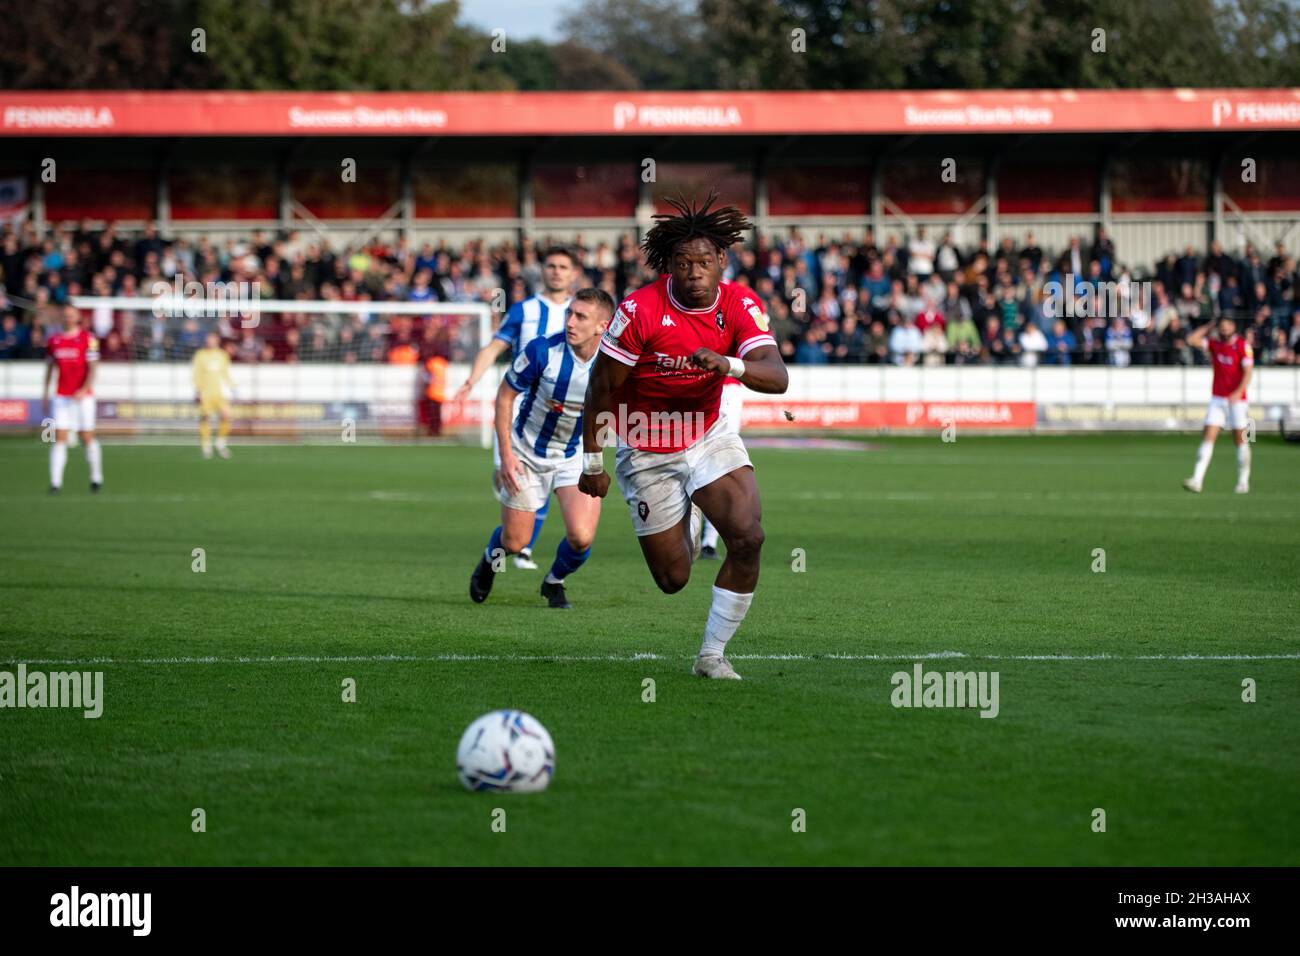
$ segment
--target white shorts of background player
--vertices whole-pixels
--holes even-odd
[[[1226,397],[1214,396],[1210,400],[1204,424],[1221,428],[1228,427],[1233,430],[1243,430],[1247,428],[1248,416],[1248,403],[1244,401],[1229,402]]]
[[[96,405],[95,398],[89,395],[79,399],[72,396],[54,395],[52,402],[52,410],[55,429],[59,431],[70,431],[83,432],[94,431],[96,426]]]
[[[509,508],[534,513],[541,509],[555,489],[576,485],[582,472],[582,456],[579,452],[565,459],[548,459],[539,457],[530,449],[524,447],[516,434],[512,430],[511,437],[512,449],[523,470],[523,475],[515,475],[520,491],[513,496],[504,485],[493,488],[498,501]]]
[[[702,437],[684,451],[660,452],[638,450],[622,444],[616,452],[615,474],[628,507],[637,537],[658,533],[679,524],[691,507],[690,497],[695,491],[740,468],[752,465],[743,442],[738,433],[730,429],[725,419],[719,418]]]

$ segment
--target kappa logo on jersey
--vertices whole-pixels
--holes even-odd
[[[606,334],[611,340],[616,340],[623,332],[627,327],[630,322],[629,316],[625,314],[621,306],[616,311],[610,324],[607,329]],[[634,306],[636,303],[626,303],[630,306]]]
[[[665,314],[662,318],[661,325],[675,327],[675,324],[669,315]]]
[[[625,309],[628,314],[634,316],[636,311],[637,304],[635,300],[627,299],[620,305],[620,309]]]

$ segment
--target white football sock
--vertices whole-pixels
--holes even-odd
[[[716,549],[719,538],[719,533],[715,527],[707,519],[704,519],[702,537],[702,547],[712,548]]]
[[[98,484],[103,482],[101,446],[97,439],[93,439],[84,446],[92,483]]]
[[[544,579],[546,583],[553,584],[563,584],[563,578],[557,578],[552,572],[548,572]]]
[[[1238,480],[1238,484],[1248,484],[1250,473],[1252,457],[1249,444],[1244,442],[1237,446]]]
[[[50,482],[52,487],[61,488],[63,481],[63,477],[68,455],[66,443],[57,441],[51,446],[50,461]]]
[[[1202,483],[1213,453],[1214,443],[1210,441],[1203,440],[1198,449],[1195,467],[1193,475],[1193,481],[1198,484]]]
[[[725,651],[725,647],[744,619],[753,599],[753,593],[737,593],[720,588],[715,585],[713,589],[713,600],[707,620],[700,655],[722,655]]]

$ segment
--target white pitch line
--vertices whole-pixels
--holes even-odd
[[[528,655],[446,654],[423,656],[389,655],[339,656],[308,656],[304,655],[253,657],[248,656],[226,657],[211,656],[131,659],[104,657],[72,659],[13,658],[2,662],[9,665],[76,666],[107,665],[203,665],[265,664],[500,662],[545,662],[564,663],[597,662],[634,663],[642,661],[691,660],[692,656],[646,652],[629,655]],[[730,654],[731,660],[815,662],[819,661],[884,662],[953,659],[1035,662],[1140,661],[1267,661],[1300,660],[1300,653],[1249,655],[1245,654],[1119,655],[1104,654],[1086,655],[1001,655],[969,654],[953,651],[942,651],[916,654]]]

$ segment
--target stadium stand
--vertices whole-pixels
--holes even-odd
[[[1242,256],[1229,255],[1218,243],[1199,252],[1188,247],[1153,263],[1126,264],[1104,230],[1072,239],[1066,248],[1044,250],[1030,233],[1022,240],[960,249],[947,232],[931,240],[922,227],[910,235],[805,238],[798,230],[731,251],[727,278],[753,287],[765,303],[787,362],[799,364],[1013,364],[1192,365],[1205,360],[1184,341],[1188,329],[1225,313],[1235,316],[1262,364],[1300,364],[1300,280],[1295,259],[1281,242],[1265,256],[1248,243]],[[291,231],[274,235],[261,231],[220,243],[162,236],[151,223],[129,235],[110,221],[97,230],[84,221],[37,232],[31,223],[0,228],[0,359],[41,359],[48,325],[59,321],[53,310],[74,295],[140,296],[147,302],[156,283],[255,283],[260,297],[292,300],[494,302],[504,308],[540,289],[539,253],[550,240],[406,244],[377,242],[352,253],[337,254],[327,242]],[[215,324],[236,362],[415,362],[437,355],[454,362],[473,357],[474,329],[454,317],[275,314],[253,329],[228,320],[97,309],[90,318],[107,362],[186,361]],[[590,283],[618,298],[651,278],[629,233],[612,243],[572,244]]]

